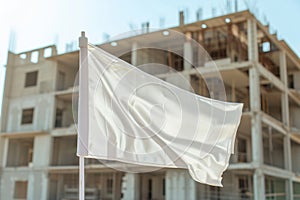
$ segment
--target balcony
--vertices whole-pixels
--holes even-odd
[[[282,122],[282,100],[281,98],[282,92],[276,88],[270,83],[271,84],[264,84],[261,88],[262,92],[261,99],[261,107],[262,111],[279,121]]]
[[[268,176],[266,176],[265,179],[265,194],[266,200],[281,199],[286,199],[286,195],[287,195],[286,191],[287,185],[286,187],[287,181],[287,180],[277,178]]]
[[[234,153],[235,154],[231,155],[230,162],[232,164],[244,163],[248,163],[251,162],[251,117],[250,117],[247,115],[243,115],[241,121],[240,125],[238,129],[236,140],[235,142]]]
[[[271,127],[264,124],[263,125],[263,142],[264,164],[270,165],[273,166],[284,169],[284,147],[283,145],[284,135]]]
[[[8,153],[6,166],[9,167],[31,167],[33,163],[33,154],[34,138],[32,137],[28,138],[16,139],[9,139]]]
[[[293,185],[294,196],[294,200],[300,200],[300,183],[298,182],[294,182]]]
[[[77,109],[74,109],[74,110],[76,113],[73,113],[73,105],[72,98],[72,93],[68,93],[68,94],[61,95],[57,95],[56,98],[55,120],[54,124],[54,128],[64,128],[69,127],[75,123],[74,118],[75,117],[77,117],[77,113]]]
[[[300,176],[300,144],[293,141],[291,141],[291,157],[292,167],[292,171],[297,175],[295,176]]]
[[[53,150],[52,157],[51,166],[77,166],[79,165],[79,161],[77,155],[76,157],[77,141],[77,137],[75,136],[64,136],[60,137],[54,137],[53,142]]]
[[[233,174],[230,172],[225,172],[223,178],[223,183],[224,187],[217,187],[205,185],[197,183],[197,199],[214,200],[225,200],[229,199],[236,200],[252,200],[254,199],[253,192],[253,181],[251,175],[247,174],[240,174],[236,172]]]
[[[85,176],[86,181],[85,190],[85,199],[93,200],[104,199],[108,200],[119,199],[121,198],[121,180],[122,174],[117,172],[111,172],[107,173],[103,172],[99,173],[92,173],[86,172],[86,178]],[[79,182],[77,173],[69,173],[67,174],[50,174],[49,177],[49,199],[56,199],[58,198],[64,200],[78,199],[78,194]]]

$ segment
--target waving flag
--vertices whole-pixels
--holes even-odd
[[[221,186],[222,174],[227,168],[230,156],[233,151],[235,137],[242,113],[242,104],[223,102],[203,97],[177,87],[156,77],[146,73],[135,67],[92,45],[87,46],[87,58],[83,61],[85,65],[80,70],[79,111],[79,129],[77,154],[84,157],[119,161],[141,165],[171,168],[186,168],[194,180],[203,183],[217,186]]]

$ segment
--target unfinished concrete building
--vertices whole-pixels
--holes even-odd
[[[171,29],[185,34],[186,40],[181,44],[183,57],[199,61],[198,50],[188,45],[191,38],[201,44],[218,66],[225,85],[228,101],[244,103],[243,117],[237,135],[235,146],[235,153],[231,158],[229,167],[224,175],[222,188],[200,184],[193,181],[186,170],[178,169],[161,169],[157,171],[137,174],[127,173],[115,170],[95,160],[86,159],[86,199],[100,199],[113,200],[122,199],[165,200],[188,199],[192,200],[201,199],[253,199],[257,200],[272,199],[300,199],[300,60],[284,41],[278,39],[275,34],[270,34],[268,26],[263,26],[248,10],[189,24],[183,24],[183,16],[181,15],[180,25]],[[1,174],[1,186],[0,193],[1,199],[60,200],[69,200],[78,199],[78,159],[76,155],[76,131],[72,110],[72,94],[78,90],[74,84],[79,66],[79,52],[75,51],[57,55],[55,45],[17,54],[9,52],[6,70],[5,90],[3,99],[0,154]],[[204,96],[211,96],[202,78],[194,74],[193,68],[198,67],[200,71],[207,70],[207,63],[200,61],[198,66],[192,66],[180,56],[164,51],[153,49],[137,49],[140,43],[146,42],[150,44],[164,40],[172,40],[172,35],[164,34],[162,30],[124,38],[99,45],[103,49],[118,56],[125,48],[128,53],[121,55],[121,58],[137,67],[146,63],[158,63],[169,66],[188,77],[195,92]],[[167,78],[169,74],[160,74],[161,78]],[[114,162],[115,167],[120,163]]]

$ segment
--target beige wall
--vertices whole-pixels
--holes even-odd
[[[47,183],[48,185],[47,177],[47,173],[34,169],[17,169],[11,168],[13,169],[7,169],[3,170],[2,179],[1,184],[0,199],[5,199],[9,200],[10,198],[11,200],[14,195],[14,191],[15,183],[17,181],[28,181],[27,199],[32,199],[46,200],[47,190]]]
[[[41,94],[37,95],[33,95],[21,97],[12,99],[9,104],[8,115],[7,128],[7,132],[28,131],[48,130],[53,127],[54,113],[54,96],[50,94]],[[21,122],[22,114],[22,110],[27,108],[34,108],[33,123],[31,124],[26,124],[22,125]]]

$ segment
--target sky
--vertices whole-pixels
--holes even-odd
[[[187,24],[196,20],[196,12],[198,8],[203,8],[203,18],[208,18],[212,17],[212,8],[216,8],[216,16],[227,13],[226,4],[226,0],[191,0],[187,1],[171,0],[153,0],[149,1],[133,0],[42,0],[0,0],[0,95],[2,98],[5,69],[8,47],[14,52],[18,53],[54,44],[58,46],[59,53],[63,53],[65,50],[66,43],[76,42],[79,36],[81,31],[85,31],[88,38],[89,42],[98,44],[104,41],[104,35],[108,35],[112,38],[116,36],[135,29],[140,29],[143,22],[150,22],[150,28],[164,28],[178,26],[179,11],[184,9],[188,13],[186,19]],[[287,0],[283,1],[275,0],[238,0],[238,9],[246,9],[247,5],[263,20],[267,19],[273,31],[277,30],[280,39],[285,39],[292,49],[300,56],[300,28],[297,24],[296,19],[300,19],[300,0]],[[9,42],[12,32],[15,36],[13,42]],[[0,106],[2,101],[0,97]]]

